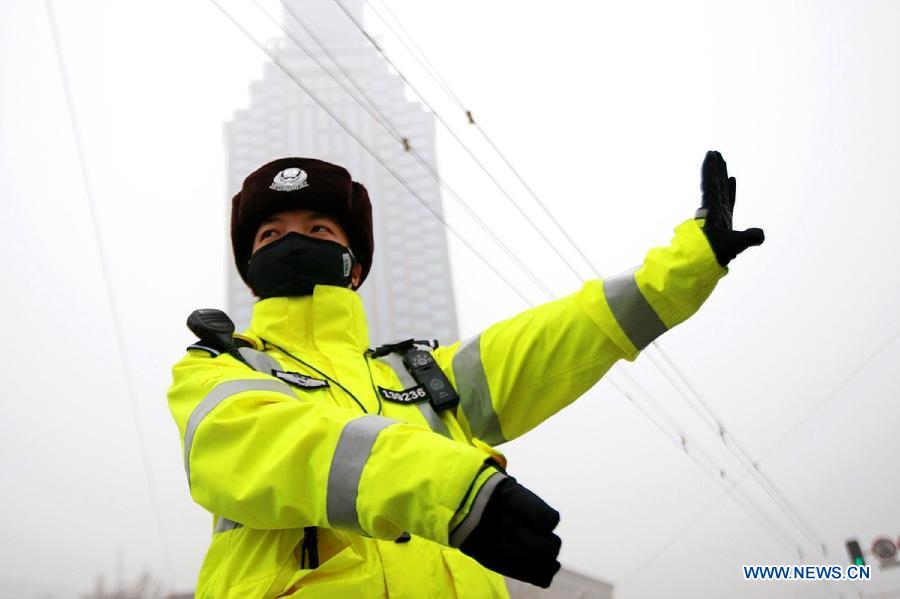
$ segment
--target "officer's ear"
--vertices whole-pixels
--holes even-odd
[[[351,274],[351,289],[355,291],[358,289],[360,283],[362,267],[360,263],[355,263],[352,269]]]

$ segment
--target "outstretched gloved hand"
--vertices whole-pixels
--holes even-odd
[[[493,571],[544,588],[549,587],[553,577],[561,567],[557,559],[561,546],[561,539],[552,532],[559,522],[559,513],[536,495],[506,475],[492,469],[490,476],[477,492],[466,517],[451,535],[451,544]]]
[[[765,238],[763,230],[759,228],[752,228],[742,231],[732,230],[736,188],[736,178],[728,177],[726,163],[719,151],[708,151],[702,166],[702,204],[694,218],[705,219],[703,230],[720,265],[724,267],[735,257],[749,247],[761,245]]]

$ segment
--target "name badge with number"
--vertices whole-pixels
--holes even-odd
[[[413,404],[428,400],[428,395],[423,386],[418,386],[400,391],[389,390],[382,387],[378,387],[381,394],[384,399],[391,402],[403,404]]]

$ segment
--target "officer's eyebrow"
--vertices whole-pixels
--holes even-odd
[[[272,224],[273,222],[280,221],[281,217],[277,214],[273,214],[262,221],[259,226],[261,227],[265,225]]]
[[[316,211],[312,211],[310,215],[310,219],[318,220],[322,219],[330,221],[337,224],[337,220],[332,216],[328,214]]]

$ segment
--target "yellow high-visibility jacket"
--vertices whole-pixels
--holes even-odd
[[[433,357],[460,394],[458,408],[436,413],[428,402],[402,403],[385,399],[383,390],[403,391],[416,385],[397,353],[375,359],[366,353],[370,344],[361,298],[351,289],[318,285],[311,296],[267,299],[255,303],[251,326],[241,336],[255,347],[241,350],[257,371],[225,353],[192,348],[174,367],[168,403],[183,440],[184,462],[193,499],[214,515],[212,542],[201,570],[197,598],[346,597],[508,597],[503,578],[448,545],[449,525],[486,460],[503,458],[490,447],[520,436],[582,395],[621,357],[632,361],[654,338],[696,312],[726,271],[717,263],[698,221],[690,220],[677,227],[671,246],[650,250],[642,266],[617,276],[587,282],[577,293],[537,307],[489,327],[473,338],[434,350]],[[319,567],[300,567],[303,527],[318,526]],[[412,535],[409,542],[395,542],[405,531]]]

